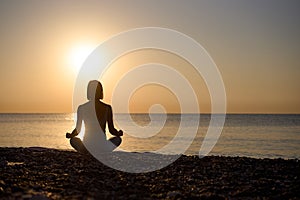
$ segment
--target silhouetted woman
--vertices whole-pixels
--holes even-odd
[[[66,137],[71,138],[70,141],[71,146],[79,152],[85,154],[89,152],[91,153],[95,152],[99,153],[104,152],[110,152],[120,145],[122,141],[120,136],[124,135],[122,130],[116,130],[113,123],[113,117],[112,110],[111,106],[102,102],[103,96],[103,87],[99,81],[94,80],[89,82],[87,90],[87,94],[88,102],[79,106],[77,112],[77,118],[76,127],[71,134],[67,132]],[[107,140],[105,132],[106,124],[107,123],[109,131],[114,137]],[[82,127],[82,123],[84,123],[84,136],[82,142],[80,138],[76,137],[80,132]]]

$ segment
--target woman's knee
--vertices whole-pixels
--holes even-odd
[[[83,143],[80,138],[74,137],[70,139],[70,143],[73,148],[79,152],[85,154],[89,153],[88,152],[84,145],[83,144]]]
[[[116,146],[119,146],[122,142],[122,141],[121,137],[114,137],[109,140]]]
[[[76,145],[76,148],[79,144],[80,146],[81,140],[79,138],[75,137],[74,137],[70,139],[70,142],[71,146],[75,148]]]

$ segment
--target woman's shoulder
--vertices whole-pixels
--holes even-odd
[[[105,103],[101,101],[99,102],[104,106],[109,109],[111,109],[111,105]]]
[[[87,103],[84,103],[78,106],[78,110],[80,110],[84,109],[86,109],[84,108],[89,106],[89,102],[85,102]]]

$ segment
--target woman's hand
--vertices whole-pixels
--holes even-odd
[[[71,138],[72,134],[70,133],[66,133],[66,138]]]
[[[72,138],[76,136],[77,134],[78,136],[78,133],[76,129],[75,129],[71,132],[73,133],[66,133],[66,138]]]
[[[123,136],[123,131],[121,130],[118,131],[118,136]]]

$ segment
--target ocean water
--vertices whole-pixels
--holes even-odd
[[[300,158],[300,115],[258,114],[227,114],[225,124],[221,135],[216,144],[209,155],[240,156],[244,156],[260,158]],[[72,131],[74,124],[73,114],[0,114],[0,147],[30,147],[35,146],[62,149],[72,149],[69,143],[69,140],[65,138],[65,133]],[[166,122],[162,127],[155,127],[157,123],[149,124],[154,126],[154,130],[158,130],[158,132],[149,133],[152,137],[137,137],[131,136],[134,131],[135,127],[125,120],[129,120],[121,114],[114,115],[116,125],[121,124],[125,133],[123,139],[120,149],[127,151],[142,152],[154,151],[163,147],[168,144],[175,137],[180,126],[181,115],[175,114],[168,114]],[[198,155],[203,139],[206,134],[211,117],[209,114],[200,114],[200,124],[196,127],[186,127],[190,125],[185,125],[184,130],[184,135],[190,135],[190,131],[196,128],[195,137],[192,143],[184,153],[187,155]],[[150,118],[148,114],[132,114],[132,118],[137,125],[142,126],[147,126],[150,122]],[[168,153],[172,154],[182,147],[179,145],[174,145]],[[194,115],[184,115],[192,121]],[[184,136],[179,139],[184,143],[186,139]],[[154,121],[160,119],[159,115]],[[152,129],[146,129],[151,132]]]

